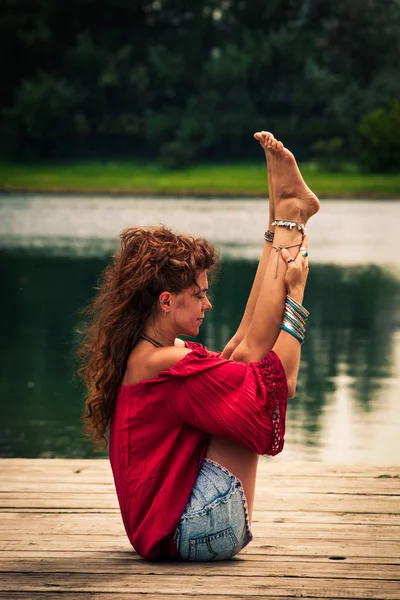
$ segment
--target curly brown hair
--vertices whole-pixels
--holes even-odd
[[[217,260],[217,255],[213,246],[206,239],[174,234],[167,226],[154,227],[133,227],[125,229],[120,235],[121,249],[104,272],[98,291],[86,311],[87,322],[81,332],[84,336],[79,351],[82,365],[78,372],[85,382],[88,392],[84,413],[82,417],[87,436],[91,437],[95,447],[102,448],[107,446],[107,434],[114,411],[118,390],[123,378],[129,356],[150,316],[155,315],[159,296],[164,291],[179,293],[195,284],[199,272],[212,270]]]

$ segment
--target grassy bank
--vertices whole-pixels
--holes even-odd
[[[266,168],[261,160],[259,164],[201,165],[182,170],[168,171],[156,163],[104,162],[86,162],[86,163],[22,165],[18,164],[0,164],[0,189],[6,190],[89,192],[108,192],[176,194],[186,194],[260,196],[265,195],[267,188]],[[305,180],[317,195],[324,197],[400,197],[400,174],[361,174],[356,172],[334,173],[323,172],[310,165],[304,164],[301,168]]]

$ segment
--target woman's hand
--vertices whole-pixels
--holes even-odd
[[[287,264],[287,272],[285,278],[285,282],[288,294],[292,296],[296,300],[301,303],[303,298],[309,270],[308,258],[303,254],[308,251],[308,239],[305,234],[300,251],[294,260],[287,249],[282,249],[281,253],[283,258]]]

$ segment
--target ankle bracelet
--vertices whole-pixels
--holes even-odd
[[[287,228],[291,230],[296,227],[302,234],[304,237],[305,231],[305,224],[302,224],[295,221],[283,219],[278,219],[280,220],[274,220],[272,224],[272,226],[277,227],[283,227]]]
[[[264,234],[264,240],[267,242],[273,242],[274,238],[274,233],[268,229]]]

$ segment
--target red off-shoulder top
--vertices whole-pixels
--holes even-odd
[[[179,557],[173,541],[173,535],[195,482],[206,450],[208,437],[212,435],[238,442],[258,454],[276,455],[283,449],[287,398],[287,382],[281,362],[275,352],[270,352],[262,361],[246,364],[223,359],[196,342],[186,342],[186,346],[192,350],[171,368],[162,372],[154,379],[120,387],[110,431],[109,455],[122,517],[128,538],[139,555],[149,560]]]

